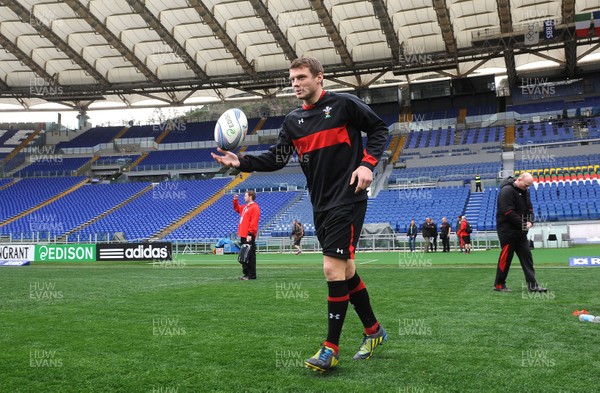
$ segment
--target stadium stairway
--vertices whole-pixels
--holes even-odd
[[[2,186],[0,186],[0,191],[1,191],[17,183],[18,180],[17,179],[13,179],[12,181]]]
[[[394,135],[394,136],[390,144],[390,149],[392,152],[392,158],[390,162],[394,163],[397,162],[404,147],[406,143],[406,135]]]
[[[70,188],[39,204],[14,216],[9,218],[1,223],[0,221],[0,226],[3,226],[19,219],[34,212],[39,209],[61,198],[66,195],[67,195],[85,185],[90,179],[86,177],[81,181]]]
[[[92,165],[101,157],[99,156],[93,156],[92,158],[76,171],[75,176],[80,176],[84,175],[90,170]]]
[[[128,198],[124,200],[120,203],[111,208],[99,215],[77,226],[58,238],[58,241],[64,241],[70,235],[90,225],[104,217],[109,214],[117,210],[139,197],[145,193],[153,189],[153,185],[150,184],[142,190]]]
[[[125,126],[122,130],[118,132],[112,140],[112,142],[113,142],[118,139],[123,137],[130,128],[129,126]]]
[[[13,159],[16,155],[32,141],[42,132],[42,130],[38,130],[33,133],[32,133],[16,147],[4,158],[4,162],[7,163]]]
[[[392,152],[393,154],[397,148],[400,141],[400,135],[393,135],[392,139],[389,146],[389,150],[393,151]]]
[[[506,127],[505,131],[505,135],[504,146],[511,147],[514,145],[515,139],[515,127],[514,125],[510,125]]]
[[[232,189],[252,175],[249,173],[240,173],[220,191],[176,221],[153,235],[152,238],[161,239],[180,227],[211,205],[226,194],[226,192]]]
[[[465,124],[467,113],[467,108],[460,108],[458,112],[457,121],[458,124]]]
[[[149,152],[143,152],[128,168],[128,170],[130,170],[140,164],[149,154]]]
[[[469,222],[472,223],[473,227],[476,228],[478,223],[480,222],[479,219],[483,198],[483,192],[470,192],[470,193],[465,210],[465,214]]]
[[[410,107],[403,107],[400,112],[399,117],[399,123],[401,123],[405,122],[409,123],[413,121],[413,114]]]
[[[266,117],[261,117],[259,121],[252,131],[248,134],[255,134],[259,131],[258,130],[262,129],[262,128],[266,121],[267,120]]]
[[[155,143],[160,144],[164,139],[170,133],[172,129],[173,128],[171,123],[169,123],[169,124],[163,132],[155,139]]]

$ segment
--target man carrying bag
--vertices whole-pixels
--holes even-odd
[[[258,224],[260,217],[260,209],[258,205],[255,201],[256,197],[255,191],[250,190],[245,193],[244,198],[246,204],[240,205],[238,201],[238,196],[234,194],[233,205],[234,210],[240,214],[240,219],[238,227],[238,235],[242,244],[238,257],[238,261],[242,264],[243,274],[239,279],[246,280],[256,279],[256,237],[258,233]]]

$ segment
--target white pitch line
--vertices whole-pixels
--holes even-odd
[[[373,260],[363,261],[365,262],[360,262],[359,265],[365,264],[378,261],[380,259],[371,259]]]

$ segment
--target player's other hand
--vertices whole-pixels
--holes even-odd
[[[229,167],[234,167],[236,168],[240,166],[240,162],[238,156],[230,151],[226,151],[220,148],[217,148],[217,151],[222,154],[220,155],[211,152],[211,155],[215,161],[224,166]]]
[[[353,185],[356,181],[356,187],[355,192],[356,194],[363,190],[366,190],[371,184],[373,180],[373,175],[372,171],[368,168],[364,166],[359,166],[352,174],[349,185]]]
[[[233,197],[233,200],[238,200],[238,196],[236,193]]]

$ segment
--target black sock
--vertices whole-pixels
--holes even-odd
[[[346,281],[328,281],[328,323],[327,343],[333,344],[337,347],[339,345],[339,341],[347,309],[349,299],[348,290],[348,286]]]
[[[368,292],[363,282],[356,272],[353,277],[347,280],[349,292],[349,300],[359,317],[365,329],[370,329],[376,326],[377,320],[372,309]],[[374,333],[366,333],[370,335]]]

